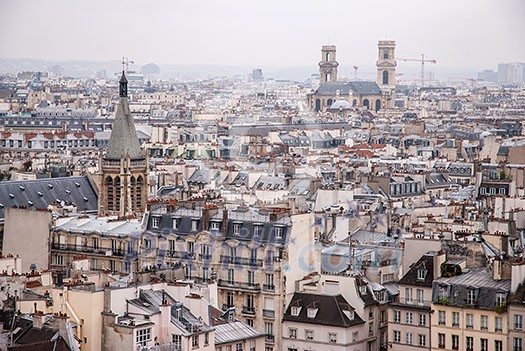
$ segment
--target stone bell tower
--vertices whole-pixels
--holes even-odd
[[[101,161],[102,178],[100,186],[99,203],[100,214],[124,216],[132,215],[144,211],[147,199],[147,163],[145,153],[141,148],[135,127],[133,117],[130,112],[128,100],[128,83],[124,70],[119,83],[119,101],[107,150]]]
[[[319,63],[320,83],[322,84],[328,82],[333,82],[337,81],[337,71],[338,63],[336,60],[336,47],[333,45],[329,45],[325,46],[322,46],[321,54],[322,54],[321,60]]]
[[[395,59],[395,49],[396,43],[392,40],[380,40],[378,43],[378,59],[376,63],[377,71],[377,83],[381,89],[394,89],[396,82],[395,71],[397,63]]]

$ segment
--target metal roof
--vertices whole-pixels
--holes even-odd
[[[91,184],[89,180],[86,176],[76,176],[74,177],[48,178],[44,179],[15,181],[8,181],[0,182],[0,221],[4,220],[4,208],[13,207],[22,207],[43,209],[54,203],[74,204],[77,208],[78,212],[83,212],[92,213],[98,211],[98,196]]]
[[[265,334],[239,321],[221,324],[215,326],[215,344],[217,345],[231,343],[237,341],[255,338],[263,336]]]

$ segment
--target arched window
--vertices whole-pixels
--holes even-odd
[[[355,106],[353,107],[357,106],[357,101],[355,98],[352,103],[352,106]]]
[[[315,111],[317,111],[317,112],[321,110],[321,103],[320,99],[316,99],[315,104]]]
[[[384,70],[382,73],[382,84],[388,85],[389,83],[389,75],[387,70]]]
[[[370,108],[370,103],[368,99],[364,99],[363,102],[363,106],[367,107],[365,108],[368,109]]]
[[[114,210],[114,196],[115,198],[113,179],[109,176],[108,176],[105,181],[105,187],[107,199],[107,206],[106,210],[110,211]]]
[[[330,53],[327,52],[325,56],[325,61],[330,61]]]
[[[383,55],[383,57],[386,61],[389,57],[389,53],[388,50],[384,50]]]
[[[120,177],[117,176],[114,181],[114,189],[115,195],[114,206],[114,210],[116,211],[120,211],[121,201],[120,186],[121,184]]]
[[[136,187],[135,196],[136,196],[135,203],[135,209],[138,210],[143,210],[142,207],[142,198],[143,194],[142,193],[143,183],[144,181],[142,176],[138,176],[137,179],[136,183]]]
[[[381,107],[381,102],[378,98],[375,102],[375,111],[379,111]]]
[[[135,210],[136,198],[136,181],[134,176],[131,176],[130,179],[130,190],[131,206],[132,210]]]
[[[327,102],[327,106],[331,106],[333,102],[333,100],[332,99],[328,99]]]

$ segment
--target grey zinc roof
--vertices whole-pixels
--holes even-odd
[[[99,218],[97,217],[79,218],[75,217],[71,217],[59,222],[54,229],[59,230],[69,231],[73,233],[84,233],[88,234],[93,233],[98,233],[101,235],[113,236],[124,237],[122,236],[139,237],[142,231],[141,224],[136,220],[130,220],[110,221],[108,217]]]
[[[343,312],[348,311],[354,312],[354,309],[341,294],[333,295],[311,293],[295,292],[289,304],[283,317],[283,321],[297,322],[304,323],[330,326],[345,327],[350,327],[356,325],[363,324],[364,322],[357,313],[353,313],[353,318],[349,319],[348,315]],[[318,309],[315,318],[308,318],[308,308]],[[291,310],[292,306],[301,307],[297,316],[293,315]]]
[[[215,344],[225,344],[233,342],[238,341],[255,338],[265,335],[265,334],[239,321],[221,324],[215,326]]]
[[[323,84],[317,89],[316,93],[320,95],[335,95],[338,90],[341,95],[348,95],[350,91],[355,95],[381,95],[381,90],[376,82],[366,81],[352,82],[327,82]]]
[[[86,176],[76,176],[74,177],[67,177],[43,179],[18,181],[8,181],[0,182],[0,222],[4,217],[4,208],[13,207],[39,208],[40,209],[47,208],[50,203],[56,203],[57,200],[75,204],[79,212],[96,212],[98,208],[98,197],[94,189]]]
[[[473,289],[477,291],[475,308],[492,309],[496,302],[496,294],[499,292],[507,293],[510,289],[511,283],[510,279],[502,280],[496,280],[492,278],[492,274],[484,267],[482,268],[473,268],[459,275],[447,278],[441,277],[433,282],[432,301],[437,302],[440,298],[439,293],[440,289],[446,289],[446,292],[448,304],[455,306],[465,306],[467,299],[467,294],[469,289]]]
[[[128,101],[126,97],[121,97],[118,105],[109,143],[105,158],[109,159],[118,160],[127,155],[132,159],[141,159],[145,157],[140,145],[135,126],[133,117],[130,111]]]

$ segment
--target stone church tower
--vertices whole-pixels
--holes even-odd
[[[126,216],[144,211],[147,199],[147,163],[145,154],[141,148],[128,102],[127,87],[128,82],[123,70],[119,85],[119,103],[117,107],[115,118],[107,150],[101,161],[100,169],[102,173],[101,183],[99,187],[99,210],[102,214]]]
[[[376,63],[377,71],[377,84],[381,89],[383,97],[383,106],[387,108],[393,108],[394,100],[396,81],[396,74],[395,74],[397,63],[395,57],[395,52],[396,42],[393,40],[380,40],[378,43],[378,59]]]
[[[336,47],[333,45],[322,46],[321,54],[322,54],[321,60],[319,63],[320,83],[322,84],[328,82],[333,82],[337,81],[337,73],[338,63],[336,60]]]

